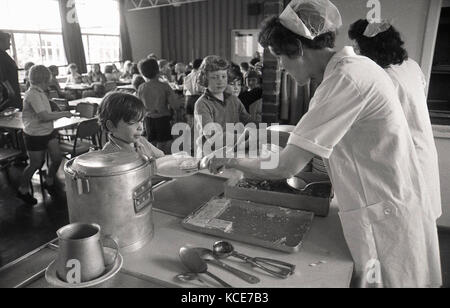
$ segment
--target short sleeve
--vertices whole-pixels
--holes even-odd
[[[30,92],[27,96],[26,99],[27,103],[31,106],[35,113],[38,114],[45,111],[49,112],[51,111],[50,104],[48,100],[49,99],[44,99],[43,95],[39,95],[39,94],[34,92]]]
[[[337,72],[332,76],[328,77],[319,88],[311,102],[310,110],[303,117],[291,135],[288,143],[308,151],[324,158],[330,158],[334,148],[347,133],[358,118],[364,107],[364,101],[361,97],[359,90],[352,80],[348,77],[341,73]]]

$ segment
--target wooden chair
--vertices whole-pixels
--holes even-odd
[[[60,142],[60,146],[61,150],[67,159],[71,159],[80,155],[88,152],[93,146],[97,147],[101,147],[101,141],[99,135],[101,130],[99,125],[97,119],[91,119],[80,123],[77,128],[75,138],[73,142]]]

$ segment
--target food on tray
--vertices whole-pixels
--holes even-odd
[[[285,180],[274,181],[266,180],[263,181],[247,179],[243,179],[237,183],[237,187],[246,189],[257,190],[270,191],[274,192],[294,194],[298,194],[317,197],[322,198],[329,198],[331,194],[331,185],[324,185],[320,184],[312,186],[303,192],[298,191],[288,185]]]
[[[193,159],[187,159],[180,163],[179,168],[184,171],[194,171],[198,169],[198,163],[196,159],[192,158]]]

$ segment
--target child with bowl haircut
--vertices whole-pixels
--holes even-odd
[[[172,128],[171,121],[173,112],[179,109],[180,105],[178,103],[175,93],[167,83],[163,82],[159,79],[160,75],[160,70],[157,61],[153,59],[146,59],[139,62],[139,68],[146,82],[139,87],[137,91],[137,95],[143,102],[147,111],[145,122],[147,135],[150,142],[156,142],[156,146],[167,154],[171,153],[171,146],[173,138],[171,132]]]
[[[144,131],[143,122],[146,114],[146,110],[142,101],[134,95],[120,92],[112,92],[105,96],[100,106],[99,119],[100,124],[104,130],[108,132],[109,142],[104,146],[103,151],[107,153],[122,152],[138,152],[152,159],[162,158],[165,154],[145,139],[142,135]]]
[[[226,145],[227,138],[226,127],[227,123],[237,124],[238,123],[246,124],[251,122],[251,117],[239,99],[226,91],[228,84],[228,75],[229,63],[218,56],[207,56],[204,60],[200,68],[200,84],[207,88],[205,92],[196,103],[194,114],[196,128],[199,130],[201,136],[197,141],[198,146],[208,143],[211,143],[202,149],[212,149],[211,144],[214,139],[219,138],[214,135],[218,133],[210,134],[204,131],[205,126],[211,123],[215,123],[217,127],[222,129],[223,135],[223,145]],[[234,136],[231,139],[229,140],[234,140]]]

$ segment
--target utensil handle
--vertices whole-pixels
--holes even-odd
[[[233,288],[233,287],[218,277],[211,273],[207,271],[207,272],[204,273],[206,274],[217,281],[218,282],[224,287],[227,288]]]
[[[253,259],[256,263],[260,263],[265,264],[274,268],[278,269],[282,275],[286,274],[287,275],[292,275],[295,271],[296,266],[292,264],[288,263],[278,260],[273,259],[257,257]]]
[[[274,276],[282,279],[286,279],[289,275],[292,275],[293,271],[289,270],[284,267],[279,267],[266,261],[270,259],[258,258],[254,258],[235,252],[233,252],[233,256],[243,260],[248,263],[255,267],[259,268],[264,271]],[[262,264],[266,264],[271,266],[272,267],[277,269],[278,270],[274,270]]]
[[[260,282],[259,278],[253,275],[247,273],[222,262],[218,260],[212,259],[207,261],[226,270],[245,281],[251,284],[256,284]]]
[[[116,239],[115,239],[110,235],[106,235],[105,234],[104,239],[108,239],[112,241],[114,243],[116,254],[115,252],[115,256],[113,260],[110,264],[106,264],[107,268],[108,267],[114,264],[115,264],[116,261],[118,257],[119,253],[120,247]]]

